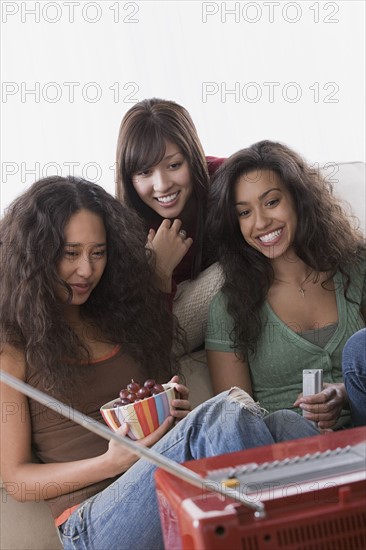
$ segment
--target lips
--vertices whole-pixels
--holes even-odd
[[[175,202],[178,197],[179,193],[179,191],[175,192],[168,195],[158,197],[154,197],[154,198],[157,202],[163,206],[170,205],[170,204]]]
[[[276,230],[257,237],[257,238],[262,244],[267,245],[268,245],[276,243],[279,239],[283,231],[283,228],[281,228]]]
[[[75,284],[70,284],[70,285],[75,293],[78,294],[84,294],[88,292],[89,292],[92,287],[93,286],[89,283],[73,283]]]

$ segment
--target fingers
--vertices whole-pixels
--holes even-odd
[[[156,231],[153,229],[151,227],[148,233],[147,239],[148,243],[152,243],[153,240],[156,234]]]
[[[177,398],[173,399],[171,403],[171,408],[170,413],[176,420],[180,420],[189,414],[192,408],[190,403],[188,399],[189,393],[189,389],[184,385],[179,383],[179,375],[174,375],[169,382],[174,384],[175,389],[178,394]]]
[[[175,388],[180,394],[181,390],[183,393],[188,392],[189,394],[189,391],[187,387],[180,383],[180,379],[179,375],[173,375],[173,377],[167,382],[173,384]]]
[[[189,395],[189,390],[185,385],[181,384],[175,384],[175,389],[178,394],[179,394],[177,397],[184,400],[187,400]]]
[[[293,407],[298,407],[300,403],[303,396],[303,392],[299,393],[296,400],[293,404]]]
[[[340,415],[342,408],[342,404],[339,399],[333,399],[325,403],[312,405],[302,403],[304,404],[300,404],[300,408],[304,411],[304,417],[318,423],[319,428],[329,428],[333,426],[337,421]]]
[[[161,230],[165,230],[170,229],[174,231],[178,234],[179,230],[180,230],[182,225],[182,220],[178,219],[173,220],[173,222],[169,219],[164,219],[160,225],[157,231],[158,232]]]
[[[181,220],[177,219],[172,222],[169,219],[163,220],[155,235],[151,234],[148,240],[148,246],[154,250],[155,258],[156,271],[161,281],[161,290],[167,292],[171,292],[171,279],[173,271],[182,260],[194,241],[190,238],[182,238],[183,233],[179,234],[182,224]]]
[[[175,219],[172,223],[170,219],[165,219],[161,224],[157,232],[157,234],[161,233],[168,230],[174,237],[177,236],[186,244],[187,248],[189,248],[193,242],[193,239],[187,238],[187,234],[186,230],[182,228],[182,221],[179,219]],[[155,237],[155,233],[153,237]]]
[[[294,406],[300,406],[300,404],[314,404],[314,405],[328,402],[332,399],[337,395],[337,389],[333,386],[328,386],[319,393],[307,396],[300,394],[294,404]]]
[[[314,414],[326,414],[330,413],[334,410],[339,408],[339,404],[336,400],[332,400],[325,403],[310,404],[302,403],[299,406],[301,409],[307,412]]]
[[[342,404],[335,394],[332,398],[325,401],[320,401],[313,403],[305,402],[301,402],[299,405],[300,408],[305,411],[314,414],[328,414],[332,413],[336,409],[342,408]]]
[[[116,431],[117,434],[121,436],[126,436],[128,432],[129,428],[127,424],[125,423],[123,423]]]
[[[171,227],[172,231],[173,230],[178,234],[182,226],[182,221],[180,219],[176,219],[172,222]]]
[[[171,410],[171,414],[175,419],[180,420],[184,418],[188,415],[191,410],[191,405],[189,401],[187,400],[179,399],[175,399],[177,400],[173,400],[171,404],[172,406]]]
[[[175,388],[176,392],[179,393],[179,397],[185,400],[187,400],[189,395],[189,389],[184,385],[179,383],[179,377],[178,375],[174,375],[168,383],[173,383]]]
[[[193,239],[189,237],[187,238],[183,241],[187,249],[188,250],[191,246],[193,243]]]
[[[304,412],[304,417],[312,421],[317,422],[319,428],[324,429],[329,429],[336,424],[341,412],[344,402],[343,395],[341,389],[341,384],[327,384],[323,391],[311,396],[301,397],[295,402],[295,406],[299,406]]]
[[[316,422],[320,429],[325,430],[332,428],[336,423],[346,402],[346,396],[343,383],[325,383],[322,391],[317,394],[303,397],[300,393],[294,404],[295,407],[301,408],[304,412],[304,417],[312,421]]]

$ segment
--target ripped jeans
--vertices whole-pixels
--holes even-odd
[[[224,392],[197,407],[171,430],[154,446],[154,450],[179,463],[189,460],[219,455],[292,439],[315,435],[319,433],[315,425],[291,410],[278,411],[263,417],[253,400],[242,390],[236,389]],[[59,529],[60,537],[65,550],[75,549],[80,550],[136,550],[148,548],[152,550],[164,549],[163,541],[153,475],[156,467],[144,459],[140,459],[123,475],[103,491],[83,502]]]

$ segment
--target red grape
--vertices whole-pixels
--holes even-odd
[[[164,387],[160,384],[155,384],[153,388],[152,387],[152,392],[153,394],[157,394],[162,392],[164,391]]]
[[[136,382],[132,379],[130,383],[126,386],[128,387],[120,390],[119,397],[114,403],[112,407],[116,407],[125,405],[130,404],[138,400],[142,400],[151,396],[165,391],[163,385],[156,383],[154,379],[147,379],[142,386]]]
[[[119,394],[120,398],[123,399],[128,398],[128,397],[130,393],[127,389],[122,389]]]
[[[132,393],[138,393],[136,392],[140,389],[140,385],[137,383],[136,383],[132,378],[131,383],[130,382],[127,386],[127,390]]]
[[[144,387],[146,387],[150,389],[156,384],[155,380],[153,379],[147,379],[144,383]]]
[[[131,401],[129,399],[125,398],[126,399],[121,399],[121,405],[126,405],[131,404]]]
[[[135,393],[130,392],[131,393],[128,393],[127,398],[127,400],[128,398],[130,402],[132,402],[136,401],[137,397],[137,394]],[[140,391],[139,389],[138,391]]]
[[[139,389],[136,395],[138,399],[144,399],[150,396],[150,391],[147,387],[143,387]]]

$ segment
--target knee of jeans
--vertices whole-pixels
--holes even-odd
[[[346,354],[352,356],[356,353],[357,354],[361,354],[365,355],[366,345],[366,327],[353,334],[347,341],[344,346],[343,350],[343,354]]]
[[[287,409],[282,409],[275,411],[270,415],[271,419],[272,419],[277,422],[287,422],[293,424],[302,421],[302,416],[293,410]]]
[[[192,422],[199,424],[207,421],[208,417],[215,423],[218,419],[222,422],[229,418],[237,422],[239,417],[246,416],[247,421],[251,420],[256,421],[264,416],[268,412],[261,408],[259,404],[255,402],[249,394],[240,388],[233,386],[230,390],[226,390],[200,405],[192,411],[190,418]]]
[[[239,404],[240,408],[246,410],[250,413],[256,416],[262,416],[266,413],[265,409],[261,408],[260,404],[253,399],[246,391],[238,387],[232,387],[227,395],[227,401],[230,403],[235,403]]]
[[[342,363],[343,371],[344,373],[349,372],[355,370],[360,370],[366,372],[366,329],[362,329],[351,336],[346,343],[343,349]]]

